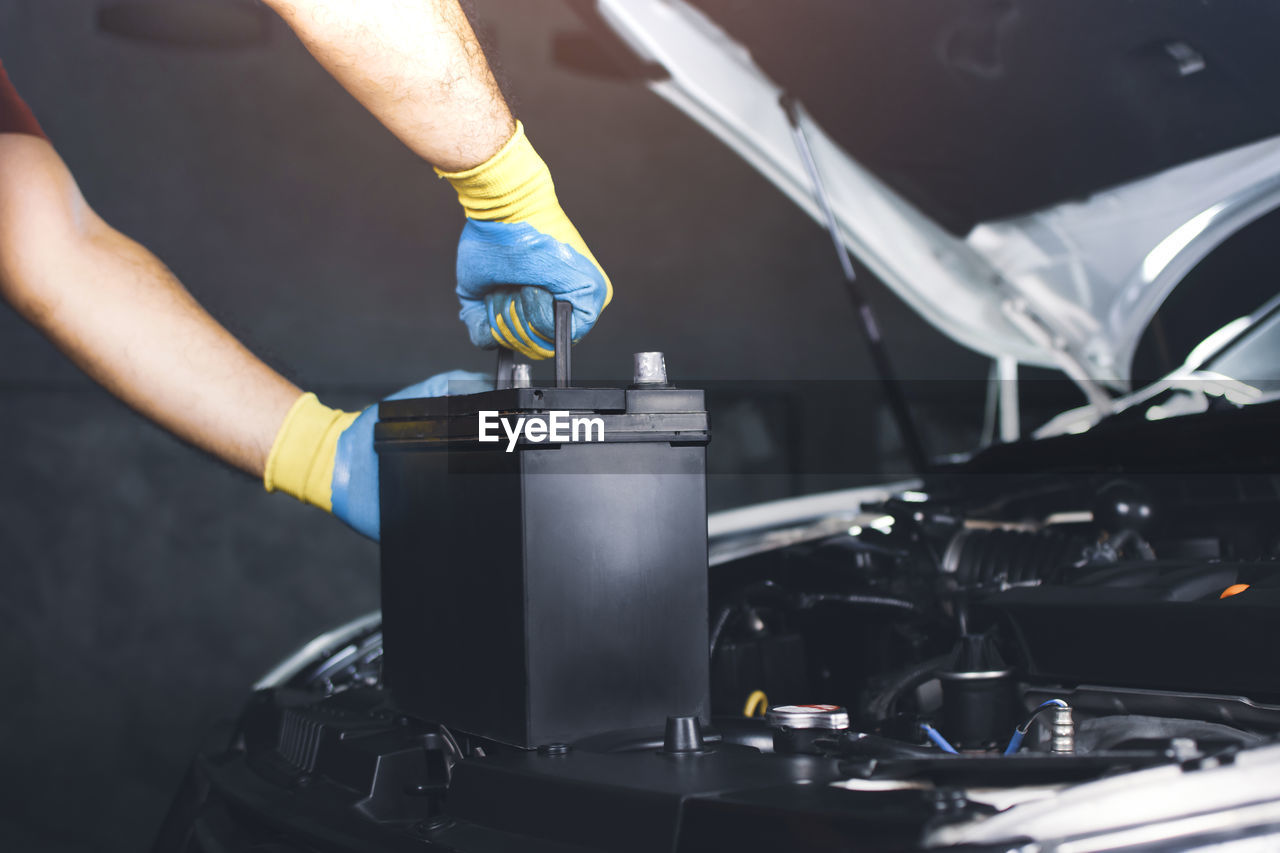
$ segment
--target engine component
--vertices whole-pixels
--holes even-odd
[[[1071,727],[1069,737],[1074,738],[1074,725],[1071,720],[1069,706],[1062,699],[1051,699],[1042,703],[1034,709],[1024,722],[1016,728],[1004,751],[1004,756],[1010,756],[1018,753],[1030,728],[1042,715],[1062,710],[1068,710],[1066,725]],[[1075,751],[1072,744],[1072,749],[1064,751],[1069,752]]]
[[[969,609],[971,623],[983,628],[999,624],[1010,639],[1024,679],[1041,684],[1079,684],[1244,696],[1257,702],[1273,702],[1280,697],[1280,679],[1271,668],[1258,666],[1254,656],[1223,651],[1274,648],[1280,641],[1280,624],[1274,616],[1280,603],[1279,577],[1270,563],[1195,563],[1141,561],[1099,571],[1064,584],[1000,591],[975,600]],[[1220,599],[1221,590],[1238,581],[1253,583],[1247,593]]]
[[[1106,484],[1098,491],[1092,512],[1094,520],[1106,531],[1113,533],[1131,530],[1139,534],[1145,533],[1157,518],[1157,512],[1149,490],[1136,483],[1124,480],[1115,480]]]
[[[950,672],[939,673],[943,694],[944,730],[955,745],[962,749],[986,749],[994,747],[1008,732],[1014,716],[1015,698],[1015,672],[1009,668],[999,670]]]
[[[1280,733],[1280,706],[1264,704],[1239,696],[1165,691],[1093,685],[1082,685],[1072,689],[1029,686],[1024,690],[1024,703],[1034,704],[1053,696],[1062,696],[1083,719],[1078,727],[1077,744],[1080,749],[1108,748],[1121,740],[1094,741],[1085,736],[1093,726],[1108,717],[1131,720],[1148,728],[1158,719],[1173,723],[1181,719],[1195,722],[1197,726],[1213,724],[1244,736],[1244,730],[1271,734]],[[1176,735],[1161,729],[1141,736],[1147,739],[1178,736],[1199,739],[1204,730],[1198,728],[1190,731],[1178,729]],[[1252,734],[1258,741],[1243,741],[1245,746],[1267,739],[1265,734]]]
[[[850,724],[848,712],[842,706],[827,704],[772,706],[766,713],[766,721],[773,731],[774,751],[783,754],[820,754],[822,750],[816,748],[815,741],[820,738],[830,738],[848,729]]]
[[[701,755],[707,752],[701,725],[697,716],[683,715],[681,716],[669,716],[666,721],[662,753],[669,755]]]
[[[1192,741],[1203,753],[1220,752],[1225,749],[1254,747],[1267,743],[1268,737],[1221,723],[1133,714],[1116,714],[1079,721],[1076,727],[1075,746],[1077,751],[1082,753],[1121,749],[1129,745],[1159,742]]]
[[[960,638],[951,667],[938,673],[942,688],[944,721],[943,726],[951,741],[962,749],[991,749],[1003,738],[1014,723],[1016,709],[1015,672],[1007,666],[999,654],[990,635],[965,635]]]
[[[957,651],[953,649],[945,654],[910,666],[903,670],[892,674],[886,684],[873,694],[866,703],[867,718],[874,722],[880,722],[888,718],[895,703],[902,695],[935,677],[937,672],[953,664]]]
[[[769,634],[731,642],[721,641],[711,662],[712,684],[711,696],[713,713],[720,714],[740,713],[743,707],[743,698],[757,690],[781,703],[801,700],[807,695],[805,646],[802,637],[796,634]]]
[[[1071,708],[1065,704],[1054,708],[1051,712],[1050,741],[1050,752],[1057,754],[1070,754],[1075,752],[1075,725]]]
[[[948,544],[942,558],[942,571],[953,575],[960,586],[998,587],[1022,584],[1054,577],[1062,568],[1084,563],[1084,544],[1081,540],[1053,531],[1030,531],[1002,529],[964,528],[956,533]]]

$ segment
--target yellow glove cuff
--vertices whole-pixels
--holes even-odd
[[[517,121],[514,136],[495,154],[481,165],[459,172],[434,171],[453,186],[468,218],[503,223],[526,223],[538,231],[568,245],[593,263],[604,277],[607,289],[605,305],[612,299],[612,287],[608,278],[559,204],[549,169],[528,140],[522,123]]]
[[[282,491],[304,502],[332,512],[332,482],[338,438],[354,421],[360,413],[349,413],[322,405],[314,393],[304,393],[290,408],[277,434],[267,460],[263,480],[267,491]]]

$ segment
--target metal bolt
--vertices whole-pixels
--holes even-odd
[[[1060,754],[1074,754],[1074,740],[1075,728],[1071,707],[1060,707],[1053,710],[1050,732],[1051,737],[1050,748],[1051,753]]]
[[[667,374],[663,352],[643,352],[634,354],[634,385],[667,385]]]

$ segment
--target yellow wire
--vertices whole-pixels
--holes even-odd
[[[759,716],[763,716],[768,707],[768,700],[766,694],[761,690],[754,690],[748,697],[744,706],[743,715],[747,717]]]

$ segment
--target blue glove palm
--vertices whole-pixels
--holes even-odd
[[[378,420],[377,405],[365,409],[338,438],[332,481],[332,513],[356,530],[374,541],[380,540],[380,514],[378,464],[373,442],[374,427]],[[456,370],[434,376],[422,382],[411,385],[385,398],[387,400],[475,393],[493,388],[492,375]]]

